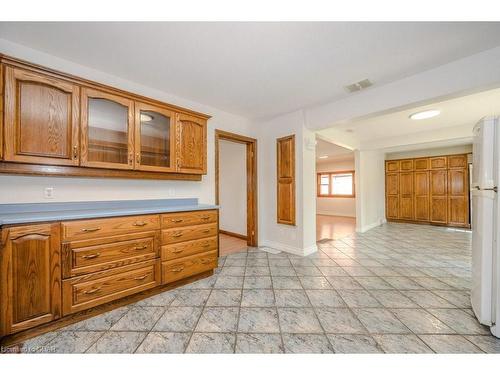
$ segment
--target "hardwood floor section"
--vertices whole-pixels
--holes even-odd
[[[356,218],[337,216],[321,215],[317,215],[317,240],[328,239],[337,239],[342,238],[355,232],[356,224]]]
[[[220,256],[226,256],[230,254],[241,252],[247,252],[247,242],[244,240],[224,234],[219,234]]]

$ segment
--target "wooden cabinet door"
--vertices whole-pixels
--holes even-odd
[[[468,227],[468,210],[469,212],[468,203],[468,174],[466,168],[462,168],[458,169],[452,169],[448,170],[448,221],[450,225]]]
[[[176,156],[175,113],[163,108],[139,102],[135,102],[135,169],[147,171],[166,172],[176,172]]]
[[[399,173],[387,173],[386,176],[386,191],[387,195],[398,195],[399,193]]]
[[[134,169],[134,146],[133,142],[134,132],[134,102],[127,98],[84,87],[82,91],[81,110],[81,142],[82,146],[81,155],[81,164],[87,167],[121,169]]]
[[[7,66],[5,70],[5,121],[4,128],[5,152],[4,159],[8,161],[28,163],[59,165],[79,165],[79,141],[78,137],[79,107],[79,87],[75,84],[54,77]]]
[[[60,226],[56,224],[43,224],[2,229],[2,240],[0,250],[0,294],[2,305],[0,312],[0,336],[13,333],[30,328],[58,319],[61,315],[61,277],[60,254]]]
[[[447,199],[447,170],[432,170],[430,173],[430,221],[434,223],[445,224],[447,223]]]
[[[386,161],[386,172],[398,172],[399,170],[400,162],[398,161]]]
[[[466,168],[468,163],[467,160],[467,156],[468,155],[465,154],[461,155],[452,155],[448,156],[448,166],[450,169],[453,168]]]
[[[183,114],[177,114],[177,171],[181,173],[204,174],[207,172],[207,164],[206,160],[207,148],[207,137],[206,120]]]
[[[429,171],[420,171],[416,170],[414,176],[414,185],[415,199],[414,203],[415,207],[415,220],[420,221],[429,221]]]
[[[282,224],[295,225],[295,135],[289,136],[277,139],[277,222]]]
[[[400,163],[400,170],[403,171],[412,171],[414,168],[414,163],[413,159],[409,159],[407,160],[401,160]]]
[[[447,157],[445,156],[440,156],[438,157],[434,157],[430,158],[430,168],[433,169],[446,169],[447,167]]]
[[[400,178],[399,207],[399,219],[411,220],[414,218],[413,207],[413,172],[401,172],[399,178]]]
[[[399,216],[399,173],[386,173],[386,217],[389,219],[397,219]]]
[[[396,196],[387,196],[386,199],[386,217],[389,219],[398,219],[399,211],[399,198],[396,194]]]
[[[415,170],[425,170],[429,169],[429,159],[427,158],[420,158],[414,160],[414,166]]]

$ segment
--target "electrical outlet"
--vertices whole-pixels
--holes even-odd
[[[44,198],[47,199],[53,199],[54,197],[54,188],[52,187],[48,187],[44,189]]]

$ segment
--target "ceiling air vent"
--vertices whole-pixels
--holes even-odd
[[[373,85],[373,84],[370,80],[366,79],[365,79],[358,82],[345,86],[346,91],[350,93],[356,92],[369,87]]]

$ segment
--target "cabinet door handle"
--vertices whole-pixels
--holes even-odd
[[[129,154],[129,163],[130,165],[133,164],[133,154],[131,151]]]
[[[89,254],[82,257],[85,259],[94,259],[100,256],[100,253],[96,253],[94,254]]]
[[[203,229],[203,233],[208,233],[211,231],[209,229],[205,229],[204,231]]]
[[[147,223],[143,221],[139,222],[135,222],[133,225],[135,226],[142,227],[147,225]]]
[[[210,216],[202,216],[201,218],[202,220],[206,220],[210,219]]]
[[[94,228],[84,228],[80,230],[83,232],[95,232],[101,230],[101,227],[96,227]]]
[[[78,155],[78,147],[79,146],[75,145],[73,147],[73,158],[76,159],[77,159]]]
[[[97,287],[99,288],[96,288],[82,292],[85,294],[94,294],[100,291],[101,289],[101,287]]]
[[[211,259],[203,259],[200,261],[202,264],[206,264],[211,262]]]
[[[139,164],[141,163],[141,158],[140,153],[136,153],[136,163]]]
[[[134,280],[141,281],[139,280],[143,280],[150,274],[144,274],[146,275],[135,277],[134,276]]]
[[[180,272],[184,270],[184,267],[180,267],[178,268],[172,269],[171,272]]]
[[[176,233],[178,234],[174,234],[173,237],[177,238],[182,236],[182,233]]]
[[[134,250],[143,250],[147,248],[147,246],[145,245],[143,246],[138,246],[134,247]]]
[[[185,250],[179,249],[177,250],[172,250],[172,253],[180,253],[184,251]]]
[[[201,246],[203,247],[208,247],[211,245],[208,243],[206,243]]]
[[[171,221],[174,223],[179,223],[183,222],[183,219],[172,219]]]

